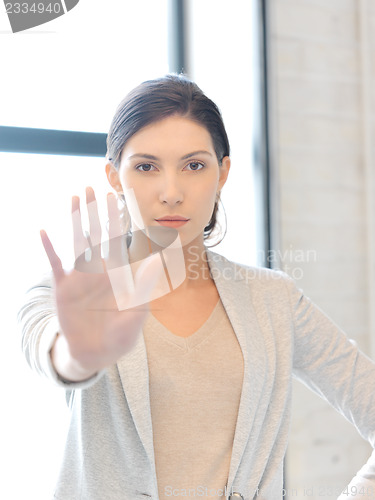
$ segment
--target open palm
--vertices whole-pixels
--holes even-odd
[[[82,228],[79,197],[72,197],[72,215],[75,263],[74,269],[68,273],[64,270],[60,259],[57,255],[45,231],[41,231],[42,241],[53,271],[55,299],[58,317],[61,328],[60,334],[70,356],[83,371],[94,373],[114,363],[133,346],[148,312],[148,301],[160,275],[160,268],[157,258],[150,257],[139,266],[133,283],[131,274],[122,286],[129,303],[129,307],[119,309],[111,281],[110,268],[128,268],[128,257],[120,226],[120,216],[115,196],[111,193],[107,197],[109,224],[109,245],[108,256],[104,259],[101,255],[101,230],[95,194],[92,188],[86,188],[86,201],[90,226],[90,234],[85,236]],[[86,260],[85,255],[86,249],[91,252],[90,260]],[[131,304],[141,304],[135,307]]]

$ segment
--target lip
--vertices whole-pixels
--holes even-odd
[[[180,227],[187,223],[190,220],[180,216],[167,216],[157,219],[155,219],[159,224],[163,226],[175,228]]]
[[[176,215],[171,215],[169,216],[165,216],[154,220],[158,221],[186,221],[190,220],[182,216]]]

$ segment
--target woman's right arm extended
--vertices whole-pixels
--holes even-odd
[[[117,276],[113,269],[113,262],[120,270],[123,256],[118,246],[120,232],[119,217],[115,195],[109,194],[107,198],[109,221],[109,257],[104,260],[101,256],[100,250],[101,232],[94,193],[91,188],[87,188],[86,197],[90,226],[90,235],[89,239],[84,236],[81,224],[79,197],[72,197],[72,212],[74,243],[76,261],[90,247],[92,254],[89,263],[66,273],[46,233],[41,231],[42,241],[52,268],[53,277],[48,279],[29,290],[26,303],[21,309],[18,316],[22,331],[23,343],[23,350],[30,365],[38,371],[49,376],[54,372],[58,381],[65,383],[79,383],[98,378],[105,368],[113,364],[131,349],[137,339],[149,309],[148,304],[151,293],[157,282],[160,274],[160,268],[157,256],[151,256],[140,265],[137,271],[134,283],[123,282],[123,296],[118,298],[118,282],[123,275]],[[113,291],[113,279],[117,280],[116,297]],[[126,259],[122,264],[127,265]]]

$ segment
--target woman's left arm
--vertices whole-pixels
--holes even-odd
[[[299,290],[291,279],[287,279],[287,283],[294,321],[294,375],[306,385],[325,399],[332,405],[355,426],[362,437],[369,441],[373,448],[375,447],[375,363],[359,350],[355,342],[349,339],[341,329],[331,320]],[[367,462],[356,475],[340,496],[338,500],[359,499],[366,500],[375,499],[375,450]]]

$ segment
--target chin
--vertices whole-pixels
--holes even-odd
[[[191,246],[195,246],[200,247],[204,244],[203,231],[197,235],[180,234],[180,238],[182,247]]]

